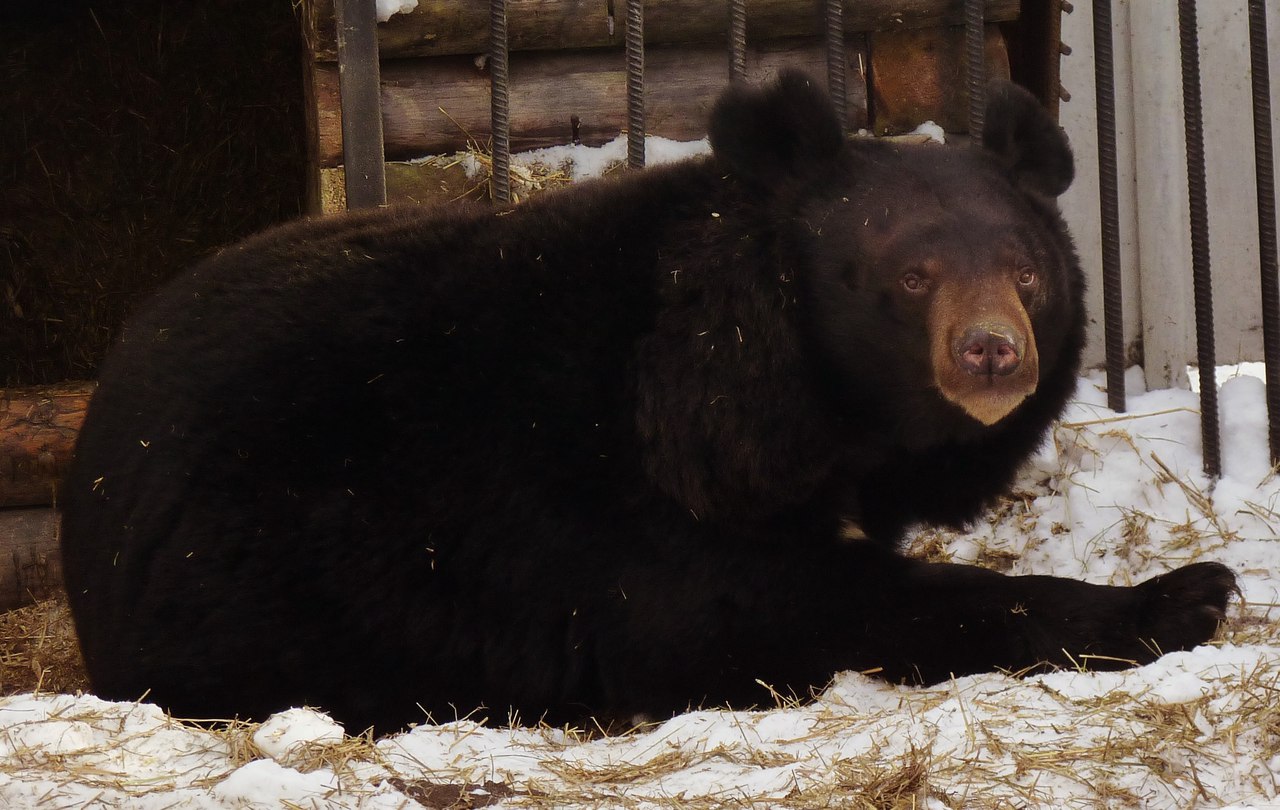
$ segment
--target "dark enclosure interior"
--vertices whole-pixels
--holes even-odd
[[[7,386],[90,378],[130,311],[158,282],[217,247],[300,213],[306,166],[300,32],[291,0],[206,0],[202,2],[71,0],[59,3],[0,6],[0,385]]]

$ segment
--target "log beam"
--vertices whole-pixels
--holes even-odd
[[[571,142],[571,118],[580,118],[579,138],[588,145],[598,145],[616,137],[626,126],[625,65],[621,55],[607,50],[511,54],[511,147],[514,152]],[[487,72],[468,57],[443,57],[425,60],[400,60],[384,63],[382,73],[382,106],[387,159],[399,160],[466,149],[469,141],[484,148],[490,133],[489,84]],[[728,84],[728,60],[721,48],[655,48],[646,51],[646,123],[649,134],[680,140],[700,139],[706,132],[707,117],[716,97]],[[765,81],[783,67],[802,68],[814,76],[823,76],[826,64],[824,47],[814,40],[781,40],[748,49],[747,81]],[[342,152],[337,66],[320,63],[314,70],[318,166],[337,166]],[[866,51],[864,37],[851,37],[846,45],[850,68],[846,91],[851,129],[867,126]]]
[[[55,502],[56,486],[70,463],[76,438],[94,387],[92,383],[77,382],[45,387],[0,389],[0,506],[48,505]]]
[[[968,94],[966,81],[965,32],[963,26],[878,33],[871,35],[871,61],[874,120],[871,129],[875,135],[896,134],[909,131],[926,120],[931,120],[949,133],[968,132]],[[988,80],[1010,79],[1010,61],[1004,38],[997,25],[986,25],[985,40],[986,75]]]
[[[0,509],[0,611],[6,611],[54,596],[63,586],[61,559],[58,538],[59,517],[53,509],[46,508]]]
[[[510,0],[508,11],[508,38],[510,51],[557,50],[621,46],[624,28],[621,2],[609,4],[601,0]],[[408,14],[397,14],[378,26],[379,48],[384,59],[412,57],[482,54],[487,50],[488,5],[474,0],[419,0],[418,7]],[[728,4],[711,0],[664,0],[645,7],[645,42],[650,45],[727,43],[729,24]],[[963,24],[963,0],[845,0],[843,17],[846,34]],[[747,42],[757,44],[767,39],[818,35],[822,30],[821,4],[810,0],[746,0]],[[319,62],[336,60],[335,0],[309,0],[303,6],[305,35],[313,58]],[[985,20],[1004,23],[1018,18],[1021,0],[987,0]],[[611,26],[608,11],[612,5],[615,16]]]

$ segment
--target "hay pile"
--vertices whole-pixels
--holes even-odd
[[[89,688],[67,604],[64,597],[60,596],[0,614],[0,694],[9,695],[25,692],[73,692]]]

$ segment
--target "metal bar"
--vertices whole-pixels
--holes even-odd
[[[1119,218],[1114,70],[1112,30],[1112,0],[1093,0],[1093,18],[1101,228],[1106,379],[1108,405],[1114,412],[1126,411],[1125,368]]]
[[[380,106],[380,73],[377,38],[375,0],[336,0],[339,82],[343,147],[344,183],[348,210],[386,205],[385,165],[382,118]]]
[[[505,204],[511,202],[510,171],[509,75],[506,0],[490,0],[490,45],[488,59],[491,82],[492,179],[491,197],[497,202]]]
[[[729,0],[729,76],[731,84],[745,82],[746,70],[746,0]]]
[[[976,147],[981,147],[985,113],[986,95],[985,34],[985,0],[965,0],[964,8],[968,98],[969,102],[968,123],[970,143]]]
[[[828,91],[830,95],[842,130],[847,129],[848,124],[847,107],[847,84],[846,80],[847,60],[845,49],[843,0],[826,0],[825,29]]]
[[[1280,270],[1278,266],[1276,204],[1271,117],[1269,68],[1265,0],[1248,0],[1248,7],[1252,85],[1256,181],[1264,354],[1269,433],[1270,456],[1273,464],[1280,463]]]
[[[644,58],[644,41],[643,0],[627,0],[625,43],[627,74],[628,138],[627,145],[628,167],[635,169],[644,168],[645,162]]]
[[[1196,4],[1195,0],[1178,0],[1178,14],[1187,156],[1187,164],[1195,319],[1200,386],[1201,422],[1204,468],[1207,475],[1217,477],[1221,471],[1217,393],[1216,383],[1209,236],[1208,228]]]

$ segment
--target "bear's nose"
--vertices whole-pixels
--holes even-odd
[[[1004,376],[1015,372],[1021,363],[1021,354],[1013,329],[1007,326],[986,324],[968,329],[955,344],[954,351],[957,363],[965,371],[973,375]]]

